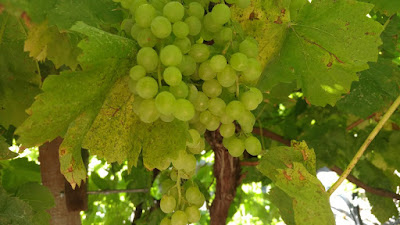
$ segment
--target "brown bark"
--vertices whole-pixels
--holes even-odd
[[[75,211],[69,212],[67,208],[65,194],[65,179],[60,170],[59,155],[58,150],[62,140],[61,138],[57,138],[51,142],[46,143],[39,148],[39,158],[41,171],[42,181],[43,185],[47,186],[50,190],[53,195],[55,202],[55,207],[49,210],[51,216],[50,225],[80,225],[81,223],[79,211]]]
[[[215,155],[214,170],[214,175],[216,179],[216,193],[210,209],[211,225],[225,225],[231,203],[232,203],[236,194],[236,189],[240,182],[240,166],[239,159],[230,155],[226,148],[223,147],[222,141],[222,137],[218,131],[212,132],[207,131],[205,135],[206,139],[211,146],[213,150]]]

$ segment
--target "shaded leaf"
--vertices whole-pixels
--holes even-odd
[[[395,0],[362,0],[360,1],[371,3],[375,5],[375,10],[381,11],[383,13],[387,15],[392,15],[396,13],[400,12],[400,2]]]
[[[9,146],[6,140],[3,136],[0,136],[0,160],[10,159],[18,156],[18,154],[9,150]]]
[[[29,225],[34,224],[33,212],[29,204],[15,197],[9,196],[5,190],[0,186],[0,224],[15,225]]]

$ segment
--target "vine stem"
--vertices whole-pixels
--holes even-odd
[[[345,170],[339,178],[327,192],[330,195],[336,190],[347,177],[355,166],[369,145],[379,132],[382,128],[383,126],[390,117],[398,107],[400,104],[400,95],[393,103],[385,114],[373,130],[369,135],[352,160],[351,161]]]

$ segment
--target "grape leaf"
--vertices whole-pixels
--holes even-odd
[[[48,26],[48,22],[44,22],[37,25],[35,24],[30,27],[27,39],[25,42],[24,50],[30,52],[30,56],[34,58],[39,61],[43,61],[47,58],[54,62],[56,69],[63,65],[69,66],[74,71],[78,64],[77,57],[81,52],[76,46],[78,41],[77,37],[71,34],[65,33],[60,33],[56,26]]]
[[[393,58],[400,55],[400,17],[398,16],[394,16],[390,18],[391,21],[387,25],[384,31],[381,36],[383,43],[382,48],[385,52],[383,52],[383,56],[386,56],[386,52],[390,54],[388,57]]]
[[[12,193],[16,193],[19,187],[26,183],[31,182],[41,182],[40,167],[35,163],[26,159],[28,158],[19,158],[7,161],[7,165],[2,171],[1,184],[2,182],[3,187],[7,192]]]
[[[27,0],[0,0],[0,4],[4,5],[6,10],[15,15],[21,15],[22,12],[26,12],[32,22],[37,23],[41,23],[47,19],[51,25],[56,25],[61,30],[65,30],[69,28],[78,21],[81,21],[92,26],[97,27],[101,25],[114,24],[120,22],[122,19],[122,10],[115,10],[119,7],[118,3],[107,0],[97,0],[75,1],[53,0],[37,0],[33,1]]]
[[[341,95],[349,91],[351,83],[358,79],[356,73],[369,67],[367,62],[377,60],[378,52],[378,47],[381,43],[380,36],[382,25],[365,16],[372,9],[372,5],[351,0],[316,0],[306,4],[298,11],[297,17],[290,22],[284,43],[276,58],[267,66],[259,85],[261,90],[268,90],[280,82],[289,83],[296,79],[298,88],[301,88],[305,96],[312,104],[320,106],[334,105]]]
[[[367,192],[366,195],[368,199],[368,200],[372,207],[371,211],[382,224],[383,224],[388,221],[388,220],[394,216],[398,216],[399,212],[397,208],[392,199],[388,198],[386,198],[372,194],[371,194]]]
[[[284,220],[287,225],[295,225],[294,217],[293,204],[293,199],[290,197],[283,191],[279,188],[277,187],[273,187],[270,192],[270,196],[271,202],[279,208],[279,211],[283,220]]]
[[[325,191],[324,187],[316,177],[315,163],[315,155],[312,149],[308,148],[305,142],[292,142],[292,147],[276,147],[271,149],[264,154],[257,168],[265,175],[271,179],[277,187],[278,187],[289,196],[293,206],[294,220],[296,224],[318,224],[322,221],[326,224],[335,224],[334,217],[329,204],[329,196]],[[291,203],[286,203],[285,206]]]
[[[387,15],[392,15],[396,13],[400,12],[400,1],[392,0],[362,0],[360,1],[371,3],[375,5],[375,9]]]
[[[32,209],[29,204],[15,197],[9,196],[5,190],[0,186],[0,224],[15,225],[28,225],[35,224]]]
[[[352,84],[351,92],[337,103],[337,107],[347,113],[350,113],[359,117],[364,118],[375,112],[379,112],[400,94],[399,86],[400,82],[400,71],[399,67],[394,65],[390,59],[380,58],[377,63],[370,63],[370,69],[362,72],[361,71],[360,80]]]
[[[0,14],[1,33],[2,37],[0,39],[0,125],[7,127],[10,125],[19,126],[26,118],[28,116],[24,111],[32,104],[35,95],[39,93],[39,86],[41,82],[41,77],[36,71],[36,66],[33,60],[29,58],[28,54],[23,52],[23,43],[26,36],[25,35],[23,28],[19,22],[18,19],[6,13]]]
[[[0,136],[0,160],[10,159],[15,157],[19,155],[18,154],[9,150],[9,146],[6,140],[3,136]]]

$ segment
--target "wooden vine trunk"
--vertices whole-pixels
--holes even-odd
[[[51,142],[46,143],[39,148],[39,157],[41,172],[42,182],[44,186],[48,187],[53,195],[55,202],[55,206],[48,211],[51,216],[50,225],[81,225],[80,211],[69,211],[66,203],[65,186],[66,181],[60,170],[59,155],[58,150],[62,140],[61,138],[57,138]]]
[[[222,145],[222,137],[218,131],[211,132],[207,131],[205,137],[208,142],[211,146],[213,150],[215,155],[214,170],[214,175],[216,179],[216,192],[214,201],[213,201],[210,209],[211,225],[225,225],[227,219],[230,206],[233,201],[236,194],[236,188],[238,187],[240,180],[240,171],[241,173],[239,158],[231,156],[226,148]]]

